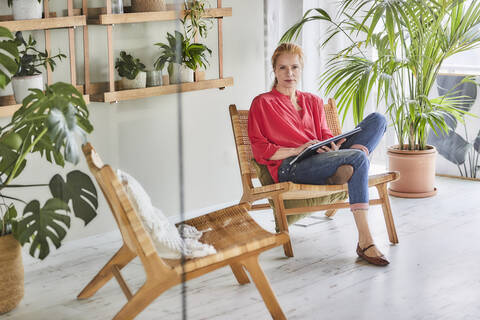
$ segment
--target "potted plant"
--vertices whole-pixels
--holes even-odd
[[[15,20],[42,19],[43,0],[8,0],[8,7],[12,7],[13,19]]]
[[[66,181],[58,174],[53,177],[48,184],[19,184],[14,183],[27,165],[27,156],[31,153],[38,153],[48,161],[63,166],[65,162],[79,163],[79,147],[76,139],[94,130],[88,119],[89,113],[82,96],[71,84],[57,83],[46,88],[45,93],[38,89],[33,89],[31,94],[23,100],[23,104],[15,113],[10,122],[0,128],[0,195],[1,199],[0,210],[0,315],[15,308],[23,296],[23,266],[20,245],[30,244],[30,255],[44,259],[49,253],[51,244],[60,247],[70,225],[70,212],[87,224],[95,217],[98,203],[96,190],[90,178],[85,174],[76,170],[68,173]],[[16,41],[8,29],[0,26],[0,48],[9,53],[0,59],[0,89],[10,82],[10,75],[17,71],[20,58]],[[38,200],[23,201],[14,191],[20,188],[35,188],[48,186],[52,195],[42,207]],[[24,207],[20,215],[17,210],[19,205]]]
[[[193,71],[200,67],[205,69],[208,64],[206,53],[211,54],[212,51],[207,47],[200,43],[191,43],[189,39],[185,37],[182,33],[175,31],[175,36],[167,32],[167,38],[168,44],[162,43],[155,43],[162,50],[160,55],[155,61],[154,65],[157,70],[162,70],[167,62],[168,64],[167,70],[170,78],[170,83],[193,82]]]
[[[35,88],[41,90],[44,88],[43,77],[39,67],[43,66],[45,69],[48,64],[53,72],[56,65],[55,59],[61,60],[61,59],[66,57],[64,54],[60,53],[52,57],[50,57],[47,51],[42,52],[36,49],[35,47],[37,43],[30,34],[27,42],[23,37],[22,32],[18,31],[15,35],[15,42],[20,49],[19,52],[19,64],[18,69],[12,79],[12,84],[15,100],[18,103],[22,103],[23,99],[31,93],[28,89]]]
[[[386,111],[392,122],[399,144],[388,149],[390,170],[399,170],[402,174],[400,180],[391,184],[390,193],[397,196],[410,197],[423,197],[435,194],[434,182],[435,168],[435,149],[427,144],[428,131],[433,129],[436,135],[449,130],[445,120],[445,116],[453,117],[460,121],[465,111],[461,109],[462,99],[449,94],[434,98],[429,97],[440,68],[444,60],[454,54],[468,50],[480,44],[480,3],[449,0],[440,2],[432,0],[419,1],[413,0],[397,1],[341,0],[339,7],[339,21],[334,21],[325,10],[320,8],[308,10],[300,21],[287,31],[281,41],[287,41],[298,35],[304,24],[310,21],[321,20],[329,22],[332,26],[324,44],[335,39],[336,34],[343,34],[350,40],[350,44],[333,56],[321,78],[320,84],[328,93],[336,91],[334,95],[339,102],[339,108],[344,114],[351,110],[357,123],[362,120],[365,107],[373,90],[376,89],[376,102],[385,101]],[[374,55],[368,54],[372,48]]]
[[[124,51],[120,51],[120,58],[117,58],[115,65],[115,67],[122,78],[121,81],[121,85],[122,89],[127,89],[146,88],[146,77],[145,66],[138,58],[134,58],[132,55],[128,54]]]
[[[88,175],[77,170],[70,171],[65,178],[58,174],[54,175],[47,184],[18,184],[14,183],[28,164],[27,156],[32,153],[37,153],[49,162],[64,167],[65,161],[77,164],[79,160],[80,150],[77,140],[93,130],[88,118],[89,113],[82,96],[71,84],[59,82],[47,87],[45,91],[32,88],[32,93],[24,99],[21,108],[15,112],[10,122],[0,128],[0,196],[2,200],[0,207],[0,298],[0,314],[15,308],[23,296],[23,268],[21,258],[20,245],[29,244],[29,254],[42,260],[49,255],[51,245],[59,248],[69,228],[72,214],[83,221],[87,225],[97,214],[98,201],[95,187]],[[19,188],[49,188],[51,197],[42,204],[37,200],[24,200],[14,193]],[[23,206],[23,211],[18,210],[19,206]]]
[[[203,18],[206,14],[206,9],[210,4],[205,0],[196,0],[189,2],[185,1],[184,8],[185,6],[185,15],[183,19],[179,19],[184,27],[186,37],[192,40],[198,34],[203,38],[207,37],[208,30],[212,27],[213,24],[211,20]]]

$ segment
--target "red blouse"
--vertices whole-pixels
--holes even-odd
[[[296,91],[298,105],[303,109],[297,111],[295,107],[290,100],[290,97],[279,92],[275,88],[271,91],[260,95],[253,100],[249,111],[248,124],[248,133],[251,144],[254,157],[258,163],[267,165],[269,171],[275,182],[278,182],[278,169],[283,160],[268,160],[280,147],[295,148],[311,140],[316,139],[320,141],[333,137],[333,135],[327,125],[322,99],[315,95],[308,93]]]

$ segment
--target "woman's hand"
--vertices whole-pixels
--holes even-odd
[[[340,146],[347,140],[344,138],[335,143],[333,142],[332,141],[330,147],[326,146],[321,147],[316,151],[319,153],[334,151],[338,151],[340,148]]]
[[[318,140],[312,140],[296,148],[295,149],[295,155],[298,155],[300,153],[306,148],[316,143],[321,142]]]

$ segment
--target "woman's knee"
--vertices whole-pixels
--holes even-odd
[[[383,132],[385,132],[387,126],[387,122],[386,117],[382,114],[377,112],[373,112],[368,116],[372,122],[376,123],[377,127],[383,129]]]
[[[350,149],[348,150],[349,156],[348,156],[350,164],[354,165],[354,169],[359,166],[364,164],[364,163],[368,162],[368,158],[364,151],[363,151],[359,149]]]

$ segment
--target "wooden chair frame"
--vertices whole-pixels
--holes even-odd
[[[348,190],[348,185],[318,185],[296,184],[292,182],[284,182],[258,187],[254,187],[253,179],[257,178],[257,174],[251,162],[253,158],[247,127],[248,123],[248,110],[238,110],[233,103],[229,108],[239,165],[243,189],[243,193],[240,203],[249,202],[253,210],[263,210],[271,207],[267,204],[252,204],[257,201],[268,198],[272,200],[274,205],[274,212],[279,230],[288,233],[287,215],[292,215],[325,210],[328,217],[332,217],[338,209],[349,208],[349,202],[342,202],[316,206],[285,209],[284,200],[297,199],[306,199],[324,196]],[[369,176],[369,187],[377,187],[379,198],[369,200],[369,205],[381,205],[390,242],[396,244],[398,240],[391,209],[386,183],[398,180],[400,176],[399,172],[388,172]],[[333,134],[337,135],[342,132],[334,99],[329,99],[328,104],[324,106],[328,125]],[[284,251],[286,256],[293,257],[293,249],[290,241],[284,244]]]
[[[246,272],[248,271],[263,299],[273,319],[286,319],[269,283],[258,262],[258,255],[264,251],[283,244],[290,240],[287,233],[273,234],[261,228],[248,214],[249,207],[248,203],[237,205],[213,212],[184,222],[205,231],[200,241],[213,245],[218,253],[209,256],[187,260],[182,264],[180,259],[173,260],[160,258],[149,235],[144,228],[140,219],[130,202],[124,189],[111,167],[103,164],[98,155],[90,144],[86,144],[83,148],[90,169],[104,194],[120,230],[123,240],[123,245],[82,291],[77,298],[84,299],[91,297],[113,277],[117,280],[128,301],[113,319],[132,319],[144,309],[166,290],[182,282],[182,275],[186,281],[225,266],[230,266],[239,284],[245,284],[250,282]],[[146,274],[146,281],[137,292],[133,294],[119,271],[138,255]]]

